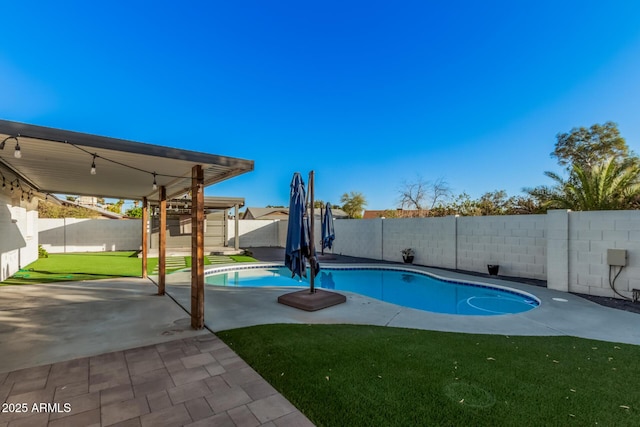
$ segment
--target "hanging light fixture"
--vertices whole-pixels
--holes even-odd
[[[157,188],[156,173],[157,172],[153,172],[153,185],[152,187],[154,191],[157,190],[158,186]]]
[[[15,138],[16,140],[16,144],[14,153],[14,157],[19,159],[19,158],[23,157],[22,156],[18,140],[19,139]]]
[[[96,175],[96,166],[95,164],[96,154],[94,154],[93,157],[92,163],[90,171],[91,175]]]

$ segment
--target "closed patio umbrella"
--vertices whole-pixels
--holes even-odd
[[[309,236],[306,230],[304,214],[306,209],[305,205],[306,197],[306,193],[304,183],[300,174],[295,172],[290,187],[290,196],[289,215],[287,235],[285,250],[285,266],[292,271],[292,278],[297,275],[301,278],[306,276],[306,263],[305,258],[309,253]]]
[[[333,241],[335,240],[335,236],[333,219],[330,202],[329,204],[327,201],[326,206],[324,213],[322,217],[322,230],[321,228],[322,236],[322,254],[324,254],[324,249],[326,248],[331,249]]]
[[[285,251],[285,266],[292,271],[292,278],[297,275],[301,278],[306,276],[306,260],[309,260],[313,272],[313,276],[310,281],[312,293],[314,289],[313,284],[313,279],[318,273],[320,268],[312,242],[310,229],[309,218],[306,211],[306,193],[302,179],[299,173],[295,172],[293,177],[290,190],[290,197],[289,216],[287,236]]]
[[[309,290],[291,292],[278,297],[278,302],[287,305],[308,311],[314,311],[345,302],[347,297],[340,294],[320,289],[316,291],[314,281],[320,270],[320,266],[316,255],[314,241],[314,211],[313,207],[314,199],[314,173],[312,170],[309,175],[309,188],[311,212],[308,216],[306,209],[307,203],[304,184],[299,173],[295,172],[291,184],[289,218],[285,251],[285,265],[293,272],[292,276],[306,277],[306,262],[305,258],[309,261],[311,273],[309,280]],[[325,280],[326,287],[336,287],[330,275]]]

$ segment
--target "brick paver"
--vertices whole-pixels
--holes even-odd
[[[314,425],[220,340],[215,335],[202,335],[196,337],[46,365],[0,374],[0,399],[4,404],[4,412],[0,414],[0,427],[28,426],[32,427],[65,426],[192,426],[223,425],[236,426],[285,425],[310,426]]]

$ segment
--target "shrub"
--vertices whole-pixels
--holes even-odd
[[[38,245],[38,258],[48,258],[49,256],[48,252],[41,246],[43,245]]]

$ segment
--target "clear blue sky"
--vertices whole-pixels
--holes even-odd
[[[558,132],[615,120],[630,147],[640,154],[640,1],[336,1],[10,1],[0,1],[3,22],[0,43],[0,118],[16,121],[255,160],[255,171],[207,189],[207,195],[246,197],[247,206],[286,205],[292,172],[316,170],[316,197],[336,204],[344,192],[363,192],[371,210],[397,207],[398,190],[403,181],[445,179],[456,194],[466,192],[475,198],[487,191],[503,189],[510,195],[519,195],[523,187],[550,183],[542,172],[561,169],[550,156]]]

